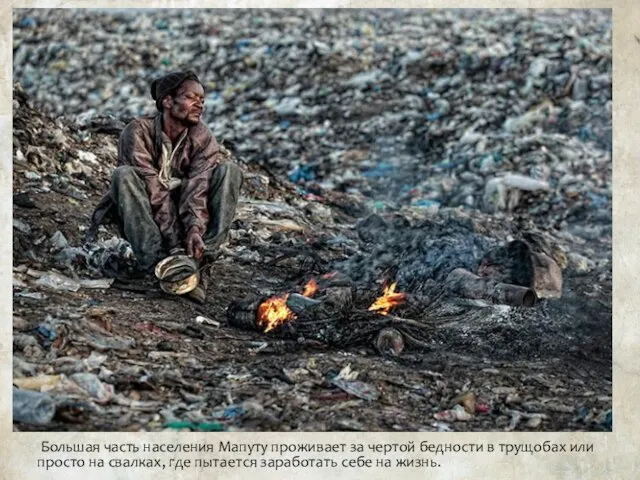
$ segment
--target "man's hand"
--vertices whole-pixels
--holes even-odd
[[[204,253],[205,246],[201,235],[196,229],[192,228],[189,232],[187,236],[186,242],[186,246],[187,254],[193,257],[199,262],[202,260]]]

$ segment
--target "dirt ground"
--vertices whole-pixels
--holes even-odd
[[[330,222],[318,220],[313,200],[303,199],[287,181],[255,167],[249,169],[236,222],[227,245],[213,267],[205,306],[163,292],[152,282],[125,283],[117,281],[108,289],[51,290],[37,285],[27,270],[45,272],[55,268],[71,276],[56,263],[49,239],[60,230],[71,245],[80,245],[91,211],[107,188],[117,135],[93,134],[88,142],[80,143],[67,127],[40,116],[21,99],[14,120],[14,259],[14,296],[14,378],[42,375],[66,375],[90,370],[114,390],[107,401],[100,401],[85,392],[60,391],[56,418],[45,427],[14,423],[15,430],[98,431],[152,431],[216,424],[219,429],[249,431],[490,431],[511,430],[574,431],[611,429],[606,417],[612,405],[611,348],[611,266],[599,263],[587,273],[565,270],[565,295],[560,300],[542,300],[532,309],[501,310],[505,322],[490,314],[466,313],[438,320],[427,348],[405,350],[399,357],[383,356],[368,342],[343,348],[237,329],[227,324],[226,310],[232,301],[290,291],[366,252],[356,232],[358,205],[343,193],[325,199],[322,207],[331,209]],[[299,212],[307,226],[301,231],[287,229],[254,216],[257,208],[276,204]],[[91,174],[67,173],[65,156],[76,148],[95,153],[103,165]],[[607,234],[575,243],[565,239],[572,249],[611,259],[610,226]],[[477,404],[468,418],[451,421],[436,414],[453,407],[464,392],[473,392]],[[350,380],[349,371],[376,392],[374,398],[336,386],[330,379],[341,370]],[[356,297],[356,306],[363,309],[381,286],[355,282],[364,294]],[[44,320],[56,324],[56,338],[46,343],[34,332]],[[59,129],[64,138],[57,145],[44,133]],[[106,355],[100,366],[81,363],[92,356]],[[198,315],[220,322],[219,326],[196,322]],[[400,316],[416,308],[408,305],[393,312]],[[174,421],[190,422],[193,426],[171,427]],[[21,197],[16,205],[16,194],[26,194],[32,206]],[[577,226],[594,229],[590,221]],[[102,236],[116,233],[111,226]],[[269,236],[254,233],[267,229]],[[16,159],[17,149],[26,155]],[[27,290],[41,295],[22,295]],[[24,174],[35,171],[39,177]]]

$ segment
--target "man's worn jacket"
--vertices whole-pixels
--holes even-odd
[[[154,219],[164,237],[165,247],[169,249],[180,246],[180,235],[195,227],[203,237],[209,220],[209,214],[207,206],[209,183],[213,169],[226,158],[218,143],[206,125],[202,122],[190,128],[173,153],[168,176],[180,181],[179,200],[176,205],[175,197],[164,179],[165,173],[162,168],[163,158],[163,143],[170,148],[171,142],[162,129],[162,114],[152,117],[143,117],[134,120],[125,127],[120,136],[118,143],[118,166],[126,165],[134,167],[137,173],[144,182],[151,206]],[[108,193],[101,201],[92,217],[92,235],[108,214],[113,219],[118,213],[113,200]]]

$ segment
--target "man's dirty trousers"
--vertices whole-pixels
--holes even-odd
[[[141,270],[150,272],[157,262],[169,255],[160,230],[154,220],[150,203],[144,182],[132,166],[118,166],[112,176],[110,195],[116,206],[122,234],[131,245]],[[214,253],[225,240],[235,214],[243,178],[241,169],[233,163],[222,163],[214,169],[209,183],[208,198],[209,221],[203,240],[205,244],[205,254]],[[179,188],[172,192],[172,197],[177,203],[180,193]],[[186,232],[181,231],[181,238],[184,243]]]

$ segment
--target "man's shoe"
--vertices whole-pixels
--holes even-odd
[[[198,284],[195,289],[185,294],[189,298],[201,304],[205,304],[208,282],[207,273],[201,270],[200,279]]]
[[[196,301],[197,303],[204,304],[206,300],[206,288],[202,285],[199,284],[195,289],[185,294],[185,296],[192,300]]]

